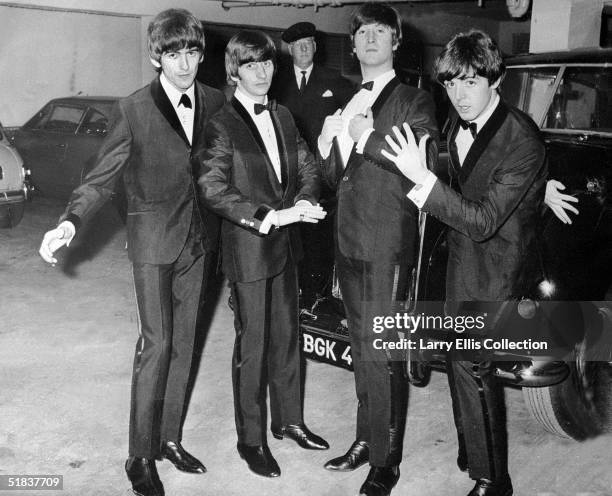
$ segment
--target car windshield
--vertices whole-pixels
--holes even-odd
[[[577,131],[585,133],[612,134],[612,68],[601,65],[568,65],[551,66],[523,66],[509,67],[502,88],[502,93],[507,101],[528,113],[543,130],[560,133],[573,133]]]

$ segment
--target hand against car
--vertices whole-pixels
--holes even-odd
[[[74,225],[70,222],[64,221],[56,228],[47,232],[44,236],[38,252],[45,261],[54,265],[57,263],[57,259],[53,257],[54,252],[65,245],[68,246],[74,237],[75,231]]]
[[[402,173],[405,176],[416,184],[421,184],[428,175],[427,162],[426,145],[429,138],[429,134],[422,136],[417,147],[414,135],[407,123],[403,123],[403,127],[406,137],[403,136],[396,125],[392,128],[396,141],[387,134],[385,138],[395,155],[389,153],[385,150],[381,151],[382,155],[393,162]]]
[[[354,142],[358,142],[361,137],[365,131],[374,127],[373,122],[374,121],[372,111],[370,107],[368,107],[365,114],[357,114],[349,121],[349,125],[348,130],[350,136]]]
[[[320,137],[321,145],[327,148],[331,146],[334,137],[338,136],[342,132],[343,126],[343,119],[341,115],[342,109],[338,108],[335,113],[326,117],[324,121]]]
[[[325,218],[327,212],[318,204],[314,206],[305,202],[286,209],[278,210],[276,211],[277,217],[274,221],[274,224],[279,227],[298,222],[316,223],[320,220]]]
[[[566,224],[572,224],[572,220],[567,213],[566,210],[577,215],[580,214],[578,210],[568,202],[578,202],[578,199],[574,196],[563,194],[559,191],[565,190],[565,185],[556,180],[549,180],[546,185],[545,200],[544,198],[545,203],[553,212],[559,220]]]

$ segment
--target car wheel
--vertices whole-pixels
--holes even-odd
[[[23,216],[24,210],[24,201],[19,202],[0,206],[0,228],[11,228],[17,226],[21,220]]]
[[[612,426],[612,363],[610,357],[612,346],[610,335],[612,331],[612,304],[608,303],[597,310],[598,322],[591,326],[584,340],[575,347],[572,361],[568,363],[571,372],[566,380],[557,385],[541,388],[523,388],[523,397],[532,416],[548,431],[561,437],[582,440],[607,432]],[[592,329],[599,325],[599,329]]]

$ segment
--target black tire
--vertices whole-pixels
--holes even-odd
[[[17,203],[12,203],[5,205],[0,206],[0,228],[11,228],[17,226],[21,220],[23,216],[24,210],[24,206],[25,200]]]
[[[576,347],[574,354],[575,360],[569,362],[570,374],[566,380],[554,386],[542,388],[523,388],[523,396],[528,409],[534,418],[548,431],[560,437],[575,439],[580,441],[610,431],[612,426],[612,366],[610,360],[612,348],[609,335],[612,331],[612,309],[608,307],[598,309],[600,329],[595,333],[598,344],[588,343],[588,337]],[[600,356],[593,356],[593,350]]]

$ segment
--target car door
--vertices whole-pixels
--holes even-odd
[[[70,172],[65,170],[65,160],[69,142],[74,136],[83,118],[85,109],[81,106],[74,104],[59,102],[50,102],[15,134],[15,144],[22,155],[27,166],[31,170],[33,184],[43,195],[65,199],[78,183]]]

